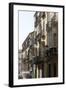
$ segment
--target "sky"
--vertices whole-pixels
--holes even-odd
[[[34,13],[36,12],[26,11],[19,11],[19,49],[22,49],[22,44],[30,32],[34,31]]]

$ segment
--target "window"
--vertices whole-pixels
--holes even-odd
[[[48,64],[48,77],[51,77],[52,72],[51,71],[51,64]]]
[[[41,75],[40,70],[40,63],[38,66],[38,78],[40,78],[40,73]]]
[[[37,78],[37,66],[36,64],[35,73],[35,78]]]
[[[42,64],[42,77],[44,77],[44,64]]]
[[[53,66],[54,72],[54,77],[56,77],[57,76],[56,71],[56,64],[55,62]]]

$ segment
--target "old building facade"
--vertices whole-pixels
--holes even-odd
[[[25,40],[22,45],[22,59],[24,64],[24,68],[22,69],[27,72],[28,70],[32,78],[36,78],[49,77],[57,77],[58,75],[58,13],[56,12],[35,12],[34,17],[35,21],[34,22],[34,31],[29,33],[29,34]]]
[[[33,69],[34,73],[33,73],[35,78],[39,78],[44,77],[44,57],[45,45],[47,45],[47,39],[46,26],[46,16],[44,11],[44,13],[38,12],[36,12],[34,16],[35,18],[35,34],[36,32],[35,36],[36,40],[35,38],[36,50],[36,56],[34,58],[33,63],[34,61],[33,65]]]
[[[37,57],[35,61],[36,61],[38,62],[34,63],[35,77],[37,78],[41,77],[39,78],[44,77],[54,77],[58,76],[58,13],[52,12],[36,12],[35,15],[35,24],[36,38],[37,39],[36,42],[37,47],[38,45],[37,52],[36,51],[37,55],[36,57]]]
[[[35,31],[32,32],[31,31],[25,40],[22,45],[22,53],[23,59],[22,57],[24,65],[24,70],[25,72],[29,71],[29,72],[32,77],[33,72],[32,74],[32,60],[34,56],[34,55],[36,52],[35,53],[34,42],[34,37]]]
[[[47,13],[47,32],[48,40],[47,38],[48,46],[47,50],[48,58],[47,56],[48,64],[48,76],[50,77],[54,77],[58,76],[58,13],[56,12],[49,12],[51,13]]]

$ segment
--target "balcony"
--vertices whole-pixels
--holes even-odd
[[[39,64],[44,62],[44,60],[39,56],[35,56],[32,60],[32,64]]]
[[[46,57],[48,57],[49,58],[57,55],[58,53],[57,48],[51,48],[47,50],[46,49],[45,56]]]

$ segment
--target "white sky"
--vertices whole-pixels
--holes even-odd
[[[20,50],[22,48],[22,44],[30,32],[34,31],[34,13],[36,12],[24,11],[19,11],[19,48]]]

